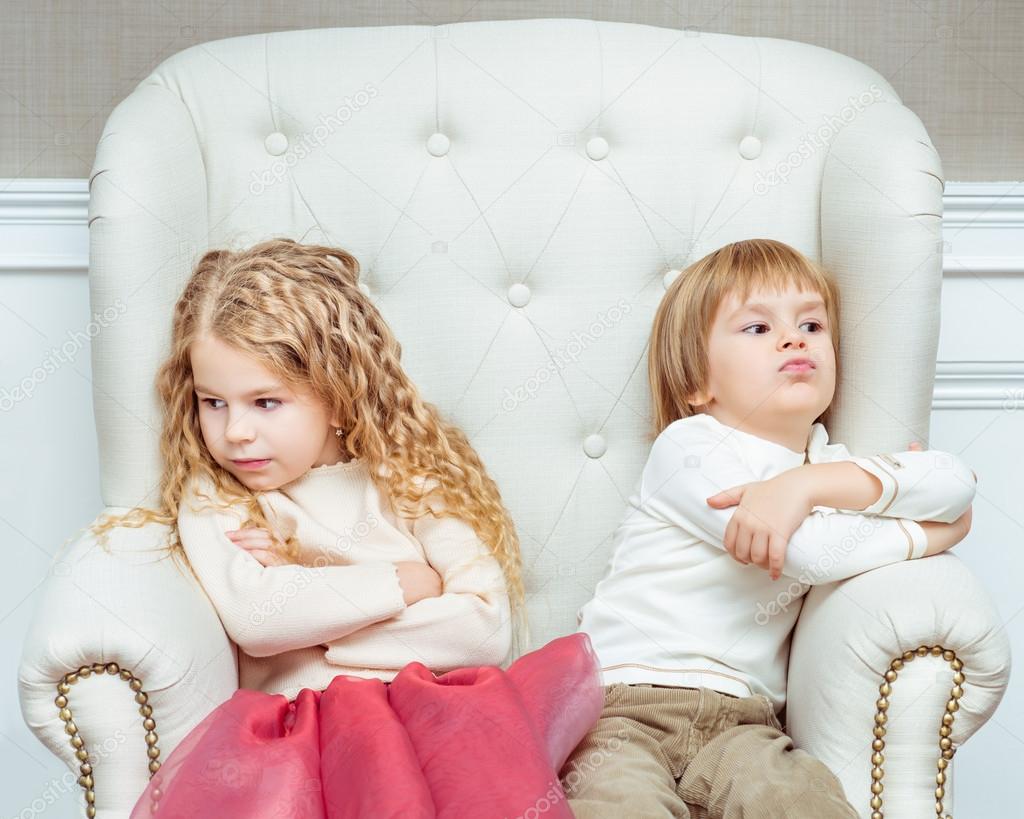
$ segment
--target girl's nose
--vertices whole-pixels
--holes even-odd
[[[247,441],[252,439],[253,435],[252,428],[241,419],[237,419],[229,422],[225,430],[224,436],[227,441],[232,442]]]

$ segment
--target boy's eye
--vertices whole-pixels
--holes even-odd
[[[766,328],[767,330],[768,325],[764,323],[757,323],[744,328],[743,332],[756,328]],[[814,325],[819,330],[823,329],[823,327],[818,321],[810,320],[805,322],[800,325],[801,327],[808,324]],[[764,333],[757,332],[756,334],[762,334]]]

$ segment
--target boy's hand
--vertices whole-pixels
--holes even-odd
[[[946,551],[964,539],[969,532],[971,527],[973,513],[971,504],[961,516],[951,523],[931,521],[920,521],[919,523],[926,535],[927,541],[927,546],[923,556],[932,556]]]
[[[733,558],[743,564],[752,563],[761,568],[769,570],[774,581],[781,575],[787,545],[792,534],[804,521],[813,509],[806,483],[795,470],[790,470],[768,480],[752,482],[734,487],[707,498],[707,504],[720,509],[739,504],[726,528],[722,543]]]
[[[230,530],[225,533],[236,545],[246,550],[265,567],[270,566],[287,565],[291,562],[273,550],[277,548],[281,548],[285,545],[266,529],[255,527],[248,527],[238,530]]]

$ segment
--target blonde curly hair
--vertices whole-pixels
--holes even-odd
[[[197,340],[210,335],[255,358],[287,385],[313,393],[336,418],[343,420],[344,446],[352,458],[362,458],[378,490],[393,503],[396,513],[410,520],[436,513],[430,502],[439,499],[445,514],[469,523],[502,568],[511,605],[515,656],[523,652],[529,640],[518,535],[497,487],[462,430],[443,419],[437,407],[425,401],[400,364],[401,346],[375,306],[358,285],[360,265],[354,256],[340,248],[274,238],[241,250],[211,249],[198,262],[174,308],[170,353],[156,372],[156,387],[164,412],[160,440],[162,472],[159,488],[159,509],[136,507],[124,514],[104,516],[89,527],[105,547],[108,532],[117,526],[138,527],[154,522],[169,526],[168,551],[195,575],[183,548],[177,528],[178,509],[193,477],[215,487],[224,509],[233,505],[244,509],[250,518],[243,524],[273,530],[253,492],[215,462],[203,439],[194,387],[189,347]],[[289,559],[296,560],[296,544],[291,536],[283,543]]]

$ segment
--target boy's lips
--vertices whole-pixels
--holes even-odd
[[[814,363],[809,358],[801,357],[793,358],[786,362],[780,367],[780,371],[785,372],[807,372],[815,369]]]

